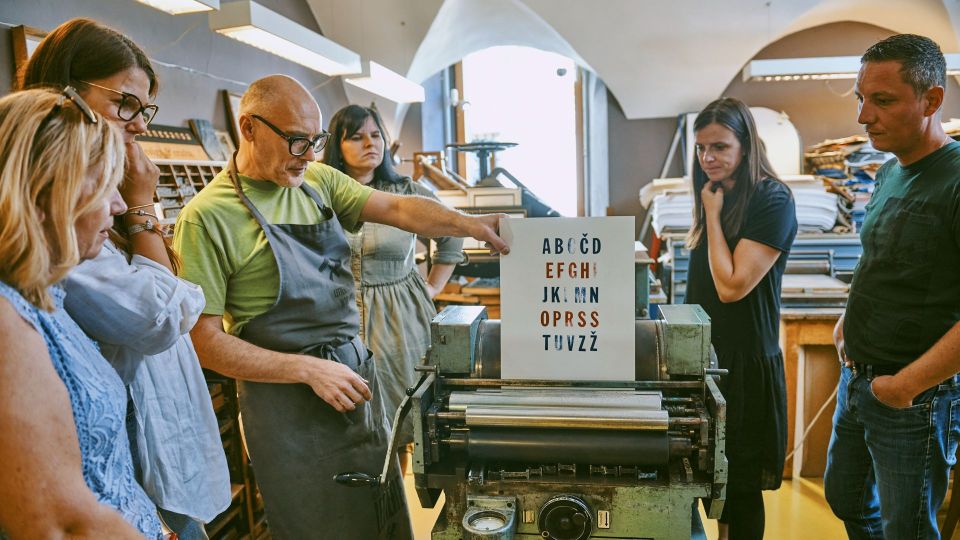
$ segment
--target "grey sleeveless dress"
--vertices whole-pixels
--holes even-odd
[[[416,235],[390,226],[366,222],[358,233],[347,233],[352,252],[352,268],[357,290],[357,303],[361,316],[361,337],[376,359],[377,372],[382,388],[387,417],[392,422],[393,416],[405,394],[405,390],[416,383],[414,368],[421,360],[430,342],[430,322],[436,314],[435,307],[415,263]],[[462,248],[463,240],[459,238],[443,237],[435,239],[438,248],[433,264],[457,264],[463,260]],[[416,195],[437,199],[431,191],[407,178],[396,183],[375,181],[369,185],[382,191],[404,195]],[[401,428],[399,444],[413,443],[412,421],[409,417]]]

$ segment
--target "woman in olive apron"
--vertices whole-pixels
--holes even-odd
[[[354,300],[354,281],[350,271],[350,249],[337,216],[306,182],[300,187],[316,204],[326,220],[316,225],[269,224],[240,188],[234,157],[227,169],[237,194],[264,231],[279,269],[279,290],[276,302],[268,311],[249,320],[239,336],[249,343],[272,351],[305,354],[343,363],[369,382],[373,399],[358,405],[354,411],[341,414],[315,394],[309,385],[239,381],[239,399],[246,439],[257,481],[263,493],[269,528],[277,540],[336,539],[402,539],[413,538],[399,473],[380,489],[349,489],[334,482],[333,475],[346,471],[380,471],[385,457],[390,433],[372,356],[359,338],[359,317]]]

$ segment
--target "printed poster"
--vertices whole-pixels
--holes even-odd
[[[634,217],[592,217],[588,218],[557,218],[503,219],[500,224],[501,235],[510,247],[510,254],[501,258],[501,377],[508,379],[592,380],[633,380],[635,375],[634,305],[635,301],[634,265]]]

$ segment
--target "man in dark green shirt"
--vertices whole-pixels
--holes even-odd
[[[953,410],[953,402],[960,400],[957,373],[960,369],[960,144],[944,134],[940,118],[946,83],[945,58],[935,42],[917,35],[896,35],[874,45],[864,54],[856,85],[860,118],[874,147],[897,156],[880,168],[861,234],[864,252],[856,270],[846,310],[835,331],[836,344],[843,364],[825,477],[825,495],[835,514],[844,521],[850,539],[940,538],[935,514],[944,498],[960,430],[960,409]]]

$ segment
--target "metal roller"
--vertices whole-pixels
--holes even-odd
[[[788,260],[784,273],[791,274],[807,274],[830,275],[831,267],[831,262],[827,259],[800,259],[798,260]]]
[[[565,407],[624,408],[648,410],[662,410],[661,393],[656,391],[638,392],[630,390],[612,391],[608,390],[574,389],[531,389],[515,390],[506,389],[496,392],[472,392],[454,391],[449,394],[448,411],[466,411],[468,406],[511,406],[534,407]]]
[[[635,323],[635,381],[656,381],[661,380],[662,369],[661,362],[663,355],[661,348],[661,329],[659,320],[637,319]],[[497,379],[501,377],[500,362],[500,319],[487,319],[479,322],[476,343],[474,351],[476,361],[472,377],[486,379]]]
[[[477,378],[492,379],[499,379],[501,374],[500,361],[500,319],[484,319],[479,322],[474,350],[475,358],[475,367],[473,376]]]
[[[491,429],[470,429],[466,445],[469,456],[480,459],[523,462],[608,463],[631,465],[658,466],[668,463],[670,455],[670,439],[667,432],[643,432],[576,430],[529,430]]]
[[[578,407],[529,407],[507,406],[468,406],[466,410],[466,425],[470,427],[562,428],[596,430],[636,430],[667,431],[669,420],[668,411]]]

